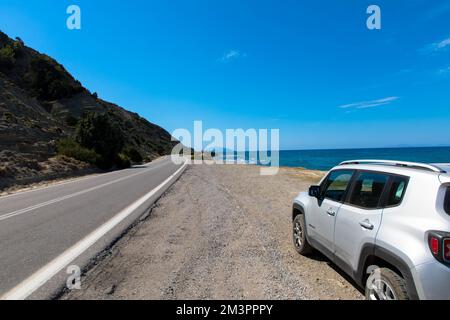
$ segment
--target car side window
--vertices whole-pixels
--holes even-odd
[[[354,183],[354,187],[351,195],[349,203],[356,206],[368,209],[373,209],[378,208],[384,188],[388,180],[389,176],[384,174],[367,172],[360,172]]]
[[[330,173],[328,177],[325,181],[322,187],[322,198],[326,198],[334,201],[341,202],[343,199],[348,186],[354,172],[353,170],[337,170]]]
[[[390,188],[387,201],[386,206],[390,207],[399,205],[402,201],[405,193],[408,181],[408,178],[404,177],[396,176],[392,178],[391,186]]]

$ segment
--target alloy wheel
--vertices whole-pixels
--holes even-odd
[[[301,224],[299,222],[295,222],[294,227],[294,235],[295,243],[297,247],[301,247],[303,243],[303,232]]]
[[[385,281],[381,279],[374,279],[370,285],[369,286],[369,299],[372,300],[397,300],[396,294],[395,293],[391,286]]]

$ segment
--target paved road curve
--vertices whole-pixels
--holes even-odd
[[[24,280],[33,278],[38,270],[43,269],[62,254],[109,222],[121,212],[127,211],[131,213],[98,241],[82,254],[74,262],[84,264],[97,253],[104,248],[146,210],[165,190],[182,170],[180,165],[175,165],[169,157],[148,164],[120,171],[85,178],[66,183],[28,192],[19,193],[11,196],[0,197],[0,296],[23,284]],[[65,270],[59,270],[59,274],[52,275],[52,280],[36,285],[39,289],[30,291],[36,298],[50,298],[65,282]],[[138,198],[143,201],[137,203]],[[153,189],[154,193],[149,194]]]

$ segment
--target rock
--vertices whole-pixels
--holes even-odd
[[[105,294],[107,295],[111,295],[114,294],[114,293],[116,289],[116,285],[113,285],[109,287],[105,290]]]

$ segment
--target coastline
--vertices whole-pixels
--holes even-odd
[[[311,170],[327,171],[344,161],[359,159],[379,159],[405,161],[424,163],[446,163],[450,162],[450,147],[444,146],[436,146],[434,147],[401,147],[379,148],[359,148],[337,149],[322,149],[300,150],[280,150],[278,155],[280,167],[284,167],[303,168]],[[251,164],[255,164],[256,160],[251,160],[248,152],[244,153],[240,153],[227,156],[230,161],[234,160]]]

